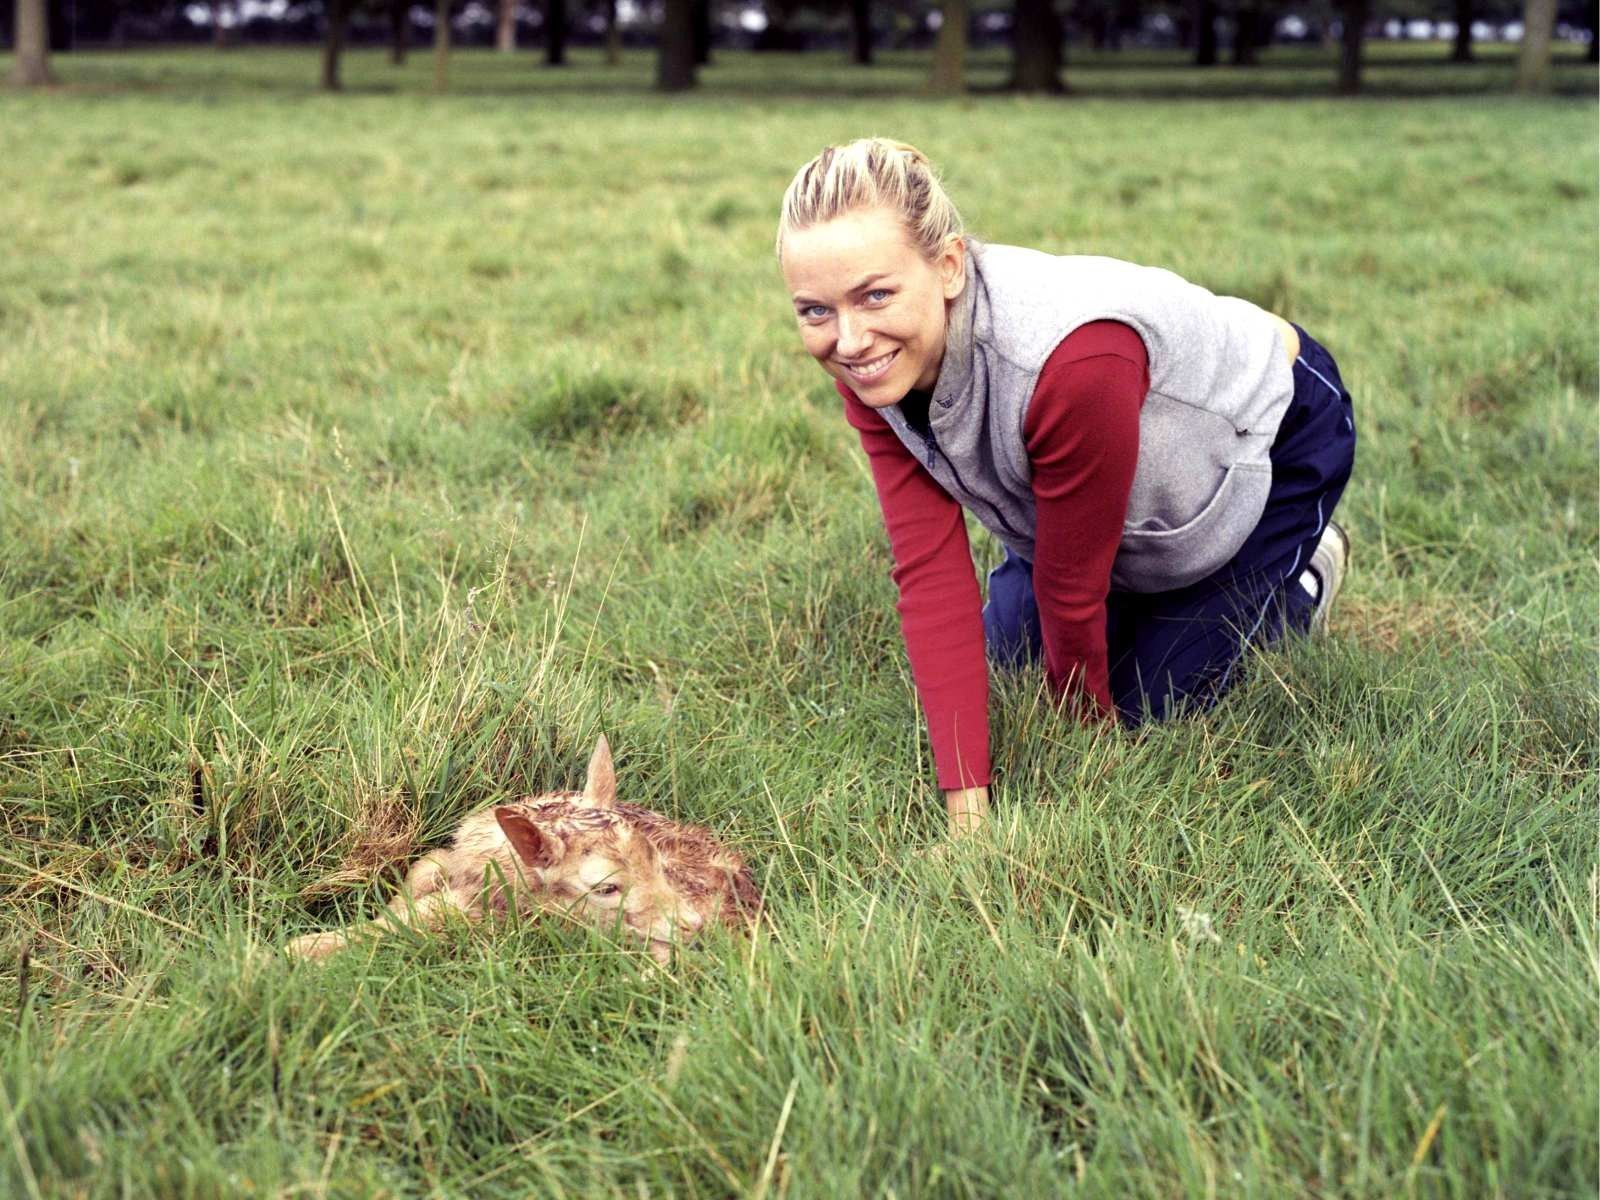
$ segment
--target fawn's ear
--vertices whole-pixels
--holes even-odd
[[[583,794],[586,803],[595,808],[612,808],[616,799],[616,779],[608,741],[602,733],[597,739],[588,767],[588,772]]]
[[[495,819],[520,858],[530,867],[542,869],[549,868],[562,856],[562,846],[560,841],[544,831],[520,809],[502,806],[494,809]]]

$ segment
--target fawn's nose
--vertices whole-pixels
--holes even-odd
[[[680,910],[678,914],[678,922],[681,929],[685,932],[690,934],[697,933],[704,926],[704,916],[698,912],[690,910]]]

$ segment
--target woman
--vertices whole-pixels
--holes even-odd
[[[893,552],[902,628],[954,836],[979,828],[987,817],[989,770],[986,655],[1006,665],[1042,656],[1054,692],[1086,714],[1137,721],[1211,703],[1230,685],[1246,648],[1323,625],[1341,581],[1349,540],[1330,518],[1353,466],[1355,439],[1350,402],[1333,361],[1303,330],[1241,299],[1218,297],[1165,271],[1098,257],[1057,257],[964,237],[959,216],[921,152],[898,142],[869,138],[825,151],[797,173],[785,196],[776,246],[805,347],[832,377],[869,459]],[[962,515],[963,506],[1007,547],[981,608]]]

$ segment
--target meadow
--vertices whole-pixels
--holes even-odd
[[[455,57],[452,95],[431,96],[426,54],[397,72],[372,51],[349,56],[346,96],[317,95],[311,51],[61,56],[62,88],[0,103],[0,1194],[19,1197],[206,1196],[1593,1196],[1596,1183],[1597,340],[1595,69],[1563,63],[1555,99],[1509,98],[1509,59],[1458,70],[1400,55],[1373,65],[1373,99],[1334,100],[1329,56],[1274,49],[1257,73],[1073,56],[1071,99],[920,98],[916,57],[860,72],[835,59],[719,57],[694,95],[651,95],[647,56],[610,73],[587,51],[564,73],[483,53]],[[1214,713],[1129,734],[1087,730],[1052,709],[1033,673],[996,678],[993,843],[946,859],[925,855],[945,824],[899,638],[886,543],[863,458],[825,377],[801,351],[771,252],[777,202],[792,171],[823,145],[870,132],[922,145],[984,239],[1155,263],[1290,316],[1333,350],[1356,401],[1360,461],[1342,507],[1355,559],[1329,635],[1266,652]],[[772,927],[752,941],[709,938],[662,973],[622,939],[549,919],[390,939],[315,968],[281,959],[287,937],[373,914],[404,864],[488,800],[576,784],[597,732],[616,749],[622,798],[712,826],[756,865]]]

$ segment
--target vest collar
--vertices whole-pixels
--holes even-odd
[[[930,410],[930,419],[953,408],[956,404],[969,396],[973,377],[974,335],[976,296],[980,286],[972,244],[969,238],[966,278],[962,291],[950,305],[947,315],[944,352]]]

